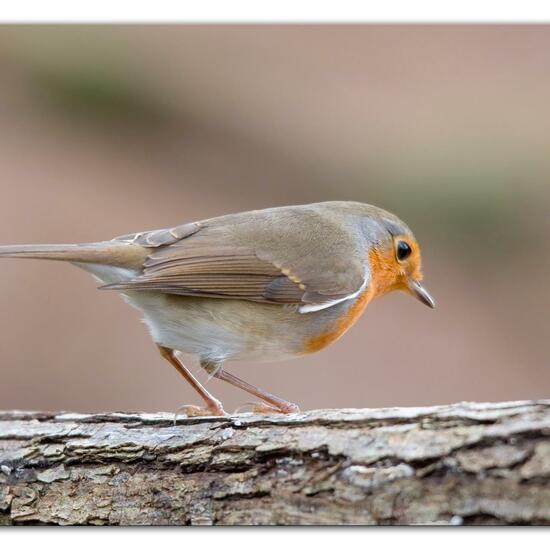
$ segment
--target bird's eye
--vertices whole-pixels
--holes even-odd
[[[404,241],[399,241],[397,245],[396,251],[397,259],[400,261],[402,261],[409,257],[412,251],[410,246],[409,245],[409,244]]]

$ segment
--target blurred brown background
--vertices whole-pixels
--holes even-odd
[[[358,324],[331,348],[306,358],[282,363],[229,365],[229,370],[306,408],[437,404],[465,400],[499,400],[550,397],[549,307],[550,26],[255,26],[2,26],[0,34],[0,243],[94,241],[137,230],[158,228],[246,209],[337,199],[367,201],[395,212],[413,228],[424,249],[425,281],[439,304],[434,312],[400,293],[373,303]],[[136,312],[113,293],[97,291],[90,275],[62,263],[6,260],[0,264],[0,408],[80,410],[175,410],[181,403],[198,403],[198,398],[174,370],[160,358]],[[214,379],[206,386],[231,409],[248,400],[246,395]]]

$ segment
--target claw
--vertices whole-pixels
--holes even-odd
[[[177,418],[180,412],[183,412],[187,418],[193,417],[208,416],[228,416],[224,410],[221,405],[212,404],[212,406],[208,407],[202,407],[195,405],[183,405],[175,411],[173,422],[176,426]]]
[[[279,407],[266,403],[262,402],[247,402],[235,409],[234,414],[238,414],[238,413],[243,411],[244,408],[250,407],[251,412],[255,413],[264,414],[287,414],[291,413],[300,412],[300,410],[298,406],[292,403],[287,403],[283,404]]]

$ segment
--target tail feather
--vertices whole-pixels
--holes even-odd
[[[12,245],[0,246],[0,257],[42,259],[110,265],[132,268],[141,266],[147,255],[146,249],[139,245],[127,242],[105,241],[105,242],[74,244],[44,244]]]

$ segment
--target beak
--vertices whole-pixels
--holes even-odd
[[[413,279],[409,279],[408,286],[412,294],[420,301],[424,304],[431,308],[435,308],[435,301],[427,290],[417,281]]]

